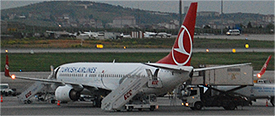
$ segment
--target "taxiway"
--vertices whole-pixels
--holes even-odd
[[[176,104],[171,104],[171,99],[166,97],[162,97],[158,98],[159,105],[159,109],[152,111],[145,109],[141,111],[135,110],[130,112],[124,111],[119,112],[111,111],[104,111],[99,108],[94,107],[91,102],[77,102],[58,105],[45,102],[35,102],[31,104],[27,104],[19,103],[16,97],[4,97],[1,106],[1,115],[273,115],[275,114],[274,109],[269,102],[267,108],[264,100],[258,100],[257,102],[253,102],[253,106],[239,107],[235,110],[225,110],[220,107],[210,107],[204,108],[199,111],[194,111],[184,106],[179,105],[181,101],[177,100]]]

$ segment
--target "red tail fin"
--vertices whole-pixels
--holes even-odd
[[[258,78],[262,78],[261,77],[265,72],[269,63],[270,59],[271,59],[272,55],[270,55],[263,66],[260,71],[257,75]]]
[[[6,58],[5,71],[5,76],[10,77],[9,69],[9,65],[8,56],[6,53]],[[6,51],[7,53],[7,50]]]
[[[191,3],[190,7],[186,16],[185,17],[183,24],[180,29],[179,32],[178,36],[174,44],[171,52],[165,57],[157,62],[158,63],[168,64],[184,66],[190,66],[191,57],[192,51],[192,47],[194,32],[196,19],[197,7],[197,2],[193,3]]]

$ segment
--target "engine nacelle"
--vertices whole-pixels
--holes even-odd
[[[56,99],[62,101],[62,102],[77,101],[80,97],[80,92],[77,91],[73,89],[74,88],[68,85],[64,85],[66,86],[60,86],[56,89],[55,94]]]

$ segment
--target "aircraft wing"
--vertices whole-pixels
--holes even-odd
[[[24,80],[37,81],[51,84],[52,83],[58,84],[60,85],[64,85],[69,84],[73,86],[73,87],[80,88],[86,87],[98,89],[110,90],[110,89],[103,87],[99,85],[98,86],[96,85],[92,85],[81,83],[69,82],[61,81],[53,79],[52,78],[53,73],[54,74],[52,65],[51,67],[51,73],[48,78],[49,79],[42,79],[29,77],[17,76],[13,74],[11,75],[9,71],[9,68],[8,55],[6,55],[6,59],[5,72],[5,76],[8,77],[9,77],[14,80],[15,79],[17,78],[20,79]],[[7,49],[6,52],[7,54]]]
[[[73,86],[74,87],[81,87],[79,88],[88,87],[97,89],[101,88],[100,89],[110,90],[99,86],[98,87],[96,86],[92,86],[87,84],[81,83],[67,82],[56,80],[46,79],[42,79],[29,77],[17,76],[13,74],[11,75],[10,76],[13,80],[16,79],[28,80],[32,81],[36,81],[48,83],[53,83],[61,85],[65,85],[68,84]],[[8,77],[7,74],[6,76]]]
[[[192,71],[196,72],[209,70],[218,69],[224,68],[235,67],[240,66],[249,65],[252,63],[245,63],[241,64],[237,64],[229,65],[215,66],[213,67],[199,68],[195,69]]]
[[[228,65],[216,66],[212,67],[200,68],[193,69],[193,67],[191,66],[183,66],[171,65],[167,64],[155,63],[145,63],[145,65],[153,66],[154,67],[166,69],[170,70],[179,71],[179,72],[182,71],[187,71],[189,72],[193,70],[195,72],[210,70],[217,69],[225,68],[234,67],[248,65],[252,64],[250,63],[246,63],[238,64]]]

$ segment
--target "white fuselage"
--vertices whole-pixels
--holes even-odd
[[[157,68],[140,63],[68,63],[70,64],[65,64],[60,66],[56,74],[56,78],[61,81],[68,82],[73,82],[92,86],[106,89],[107,90],[112,90],[116,89],[123,80],[124,79],[126,75],[136,75],[145,76],[145,78],[148,78],[148,73],[147,75],[146,69],[150,69],[153,74]],[[188,79],[189,79],[189,72],[187,72],[177,73],[170,70],[160,69],[158,73],[158,78],[161,82],[163,86],[160,88],[150,88],[146,87],[144,92],[147,93],[153,93],[159,95],[167,92],[172,90],[178,85],[184,82]]]

